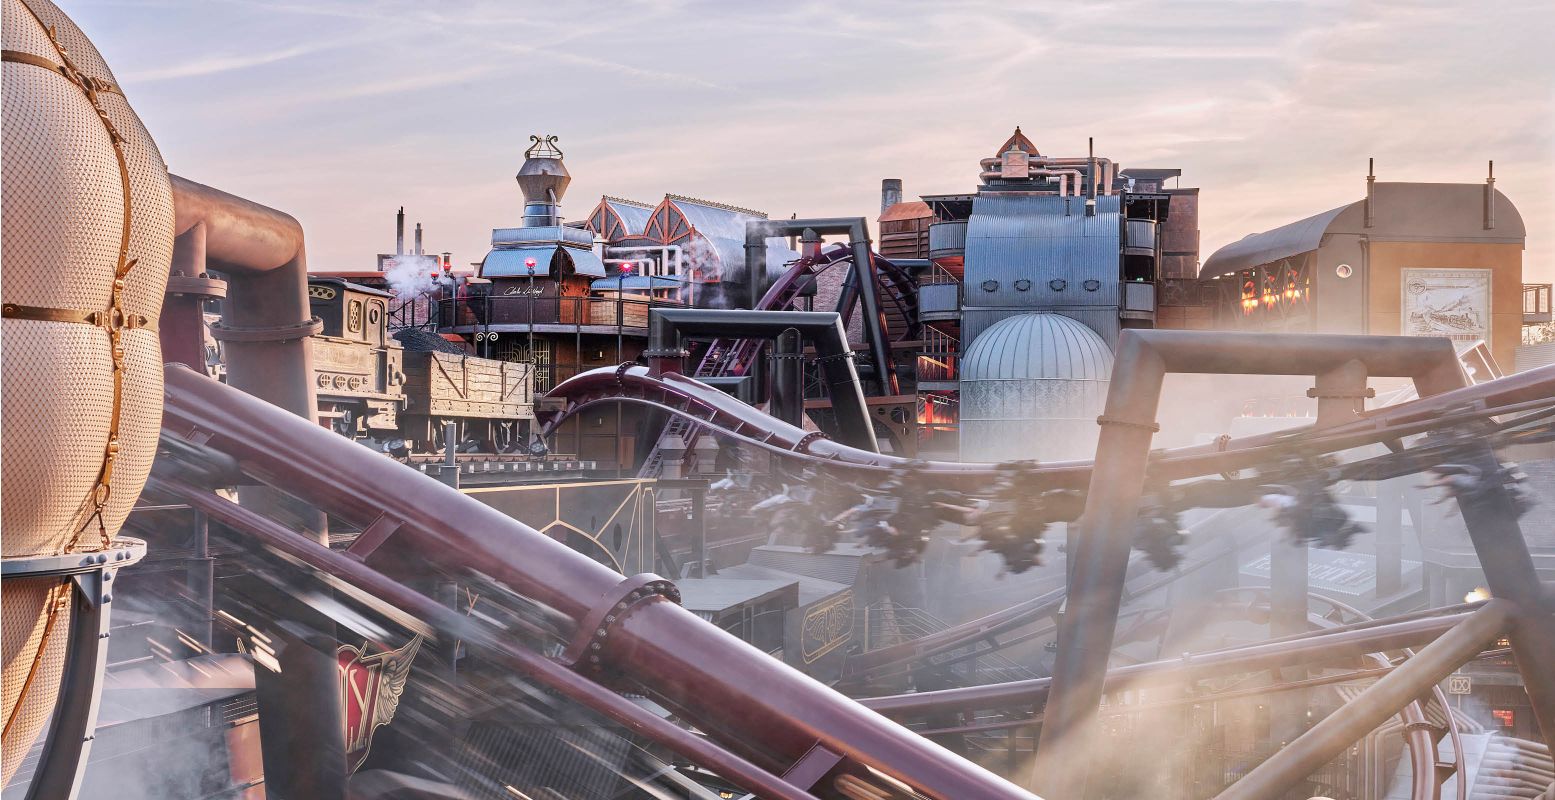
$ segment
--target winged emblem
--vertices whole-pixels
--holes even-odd
[[[360,648],[346,644],[337,650],[337,662],[344,712],[344,734],[349,769],[354,772],[368,757],[374,732],[391,721],[399,705],[415,658],[423,642],[423,636],[418,634],[399,649],[370,652],[367,641]]]

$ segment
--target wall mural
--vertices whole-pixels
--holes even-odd
[[[1413,336],[1444,336],[1465,344],[1481,339],[1489,343],[1491,336],[1491,271],[1487,269],[1445,269],[1407,268],[1402,271],[1402,334]]]

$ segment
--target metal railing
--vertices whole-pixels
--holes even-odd
[[[955,381],[958,377],[959,342],[956,338],[930,327],[925,327],[922,334],[924,344],[917,356],[917,381]]]
[[[522,294],[508,295],[483,294],[462,298],[442,298],[431,303],[431,320],[436,328],[488,328],[494,326],[556,326],[630,328],[646,330],[651,308],[684,306],[672,300],[629,295],[619,298],[606,296],[564,297],[548,297]]]

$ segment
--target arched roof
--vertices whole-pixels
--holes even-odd
[[[972,342],[961,361],[961,381],[1048,380],[1053,379],[1099,381],[1109,381],[1113,362],[1112,354],[1103,339],[1088,327],[1072,318],[1052,313],[1018,315],[1001,320],[987,329]]]
[[[1495,227],[1485,228],[1484,210],[1485,184],[1474,183],[1377,182],[1374,186],[1373,222],[1367,228],[1363,199],[1233,242],[1215,251],[1200,268],[1200,278],[1230,274],[1315,250],[1322,246],[1327,235],[1366,235],[1373,241],[1398,241],[1455,243],[1524,243],[1525,225],[1515,205],[1500,190],[1495,191]]]
[[[654,206],[630,200],[605,195],[591,213],[586,227],[590,232],[601,236],[613,243],[632,237],[642,236],[654,211]]]

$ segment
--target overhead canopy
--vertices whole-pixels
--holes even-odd
[[[591,288],[595,290],[613,290],[674,289],[684,286],[685,282],[671,277],[632,275],[622,277],[609,277],[597,279],[591,283]]]
[[[560,249],[563,256],[571,259],[574,274],[591,277],[603,277],[609,274],[601,258],[590,249],[577,248],[564,246]]]
[[[1317,249],[1330,225],[1339,215],[1356,203],[1351,203],[1268,231],[1249,235],[1216,251],[1204,264],[1200,271],[1200,277],[1230,274],[1242,269],[1258,266]]]

